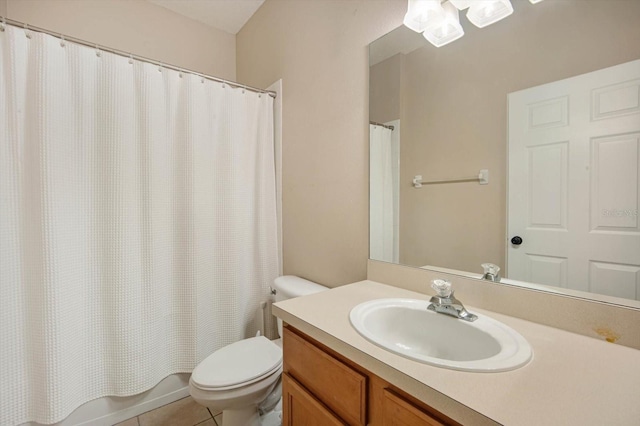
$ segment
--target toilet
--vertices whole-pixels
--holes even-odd
[[[196,366],[192,373],[189,383],[190,394],[196,402],[215,411],[223,411],[223,426],[280,426],[281,396],[282,350],[281,338],[272,341],[261,335],[239,341],[226,346],[214,352]],[[328,288],[296,276],[282,276],[274,279],[275,298],[276,302],[328,290]],[[282,321],[278,319],[278,332],[282,337]]]

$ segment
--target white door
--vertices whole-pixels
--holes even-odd
[[[640,60],[509,94],[509,137],[508,234],[509,240],[507,253],[509,278],[640,300],[640,225],[638,221],[640,190]]]

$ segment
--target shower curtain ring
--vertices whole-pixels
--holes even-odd
[[[25,22],[24,26],[25,34],[28,39],[31,39],[32,37],[30,32],[28,28],[28,26]]]
[[[60,35],[60,45],[61,47],[65,47],[66,43],[65,44],[65,39],[64,35]]]
[[[96,43],[95,47],[96,51],[96,55],[97,57],[101,57],[101,52],[98,45]]]
[[[129,54],[129,64],[133,64],[134,63],[133,59],[132,54]]]
[[[6,27],[6,18],[4,17],[2,17],[0,23],[0,32],[4,32]]]

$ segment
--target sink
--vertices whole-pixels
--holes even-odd
[[[504,324],[484,315],[479,315],[476,321],[470,322],[427,310],[429,302],[425,300],[392,298],[394,299],[379,299],[362,303],[353,308],[350,313],[350,323],[363,337],[384,349],[413,360],[440,367],[463,371],[486,372],[498,372],[511,370],[524,366],[532,357],[532,349],[526,340],[516,331]]]

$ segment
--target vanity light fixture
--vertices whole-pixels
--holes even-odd
[[[442,18],[433,21],[428,25],[423,34],[426,39],[435,46],[439,47],[454,41],[458,39],[464,35],[464,31],[460,23],[458,9],[448,1],[442,4],[443,12],[444,12]]]
[[[440,3],[440,0],[408,0],[408,9],[403,21],[404,25],[416,32],[422,33],[426,30],[427,26],[443,19],[444,11]]]
[[[509,0],[481,0],[472,2],[466,15],[469,21],[478,27],[483,28],[500,20],[505,18],[513,13],[513,8]]]
[[[473,0],[448,0],[459,10],[463,10],[469,8],[473,2]]]
[[[506,17],[513,13],[513,7],[510,0],[449,0],[441,3],[441,0],[408,0],[408,9],[403,21],[404,25],[416,32],[422,33],[427,40],[437,47],[442,46],[456,40],[465,34],[459,20],[459,11],[468,9],[466,15],[469,21],[481,29]],[[528,0],[534,5],[544,0]]]

